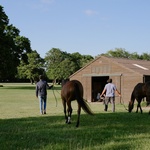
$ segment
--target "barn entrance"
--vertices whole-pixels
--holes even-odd
[[[146,75],[143,77],[143,81],[144,83],[150,81],[150,76]]]
[[[105,85],[106,84],[108,79],[109,79],[109,76],[99,76],[101,77],[97,76],[96,77],[92,77],[92,102],[94,102],[98,101],[97,97],[98,93],[102,93],[103,90]]]

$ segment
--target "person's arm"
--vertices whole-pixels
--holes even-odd
[[[46,86],[49,90],[50,87],[48,83],[46,81]]]
[[[121,93],[116,89],[117,94],[120,96],[121,96]]]
[[[36,84],[36,96],[38,99],[38,86]]]
[[[100,96],[101,98],[106,91],[105,87],[103,91]]]

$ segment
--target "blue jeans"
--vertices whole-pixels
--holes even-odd
[[[40,113],[43,114],[45,113],[46,115],[46,106],[47,96],[38,96],[39,100]]]

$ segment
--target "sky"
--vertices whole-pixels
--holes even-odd
[[[83,55],[90,55],[94,57],[101,54],[117,48],[122,48],[131,53],[137,52],[138,54],[149,53],[150,49],[150,0],[0,0],[0,4],[5,12],[9,19],[9,24],[11,24],[20,30],[20,35],[24,36],[30,40],[32,50],[36,50],[40,55],[43,59],[45,57],[47,52],[54,48],[58,48],[62,51],[69,53],[73,53],[78,52]]]

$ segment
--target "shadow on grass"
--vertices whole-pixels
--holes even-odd
[[[64,116],[49,116],[33,117],[17,119],[8,119],[0,120],[0,141],[1,141],[0,145],[3,150],[6,149],[59,149],[63,150],[69,149],[73,150],[78,149],[106,149],[117,150],[122,149],[122,150],[126,149],[127,150],[136,148],[137,140],[138,138],[141,142],[144,137],[148,142],[149,137],[143,135],[150,135],[149,116],[148,114],[141,114],[129,113],[102,113],[91,116],[84,114],[81,115],[79,128],[75,127],[76,123],[77,115],[72,115],[72,124],[65,124]],[[133,144],[130,143],[132,139]]]

